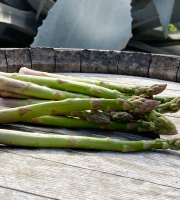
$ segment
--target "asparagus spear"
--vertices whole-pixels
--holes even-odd
[[[171,113],[178,112],[180,109],[180,97],[177,97],[172,100],[163,104],[161,104],[155,108],[155,110],[161,113],[169,113],[167,112]]]
[[[89,110],[91,111],[74,111],[68,114],[67,112],[66,116],[80,117],[78,118],[84,119],[90,122],[92,122],[98,124],[108,124],[112,121],[121,122],[129,122],[133,120],[134,118],[131,114],[127,112],[117,111],[106,112],[100,111],[95,111]]]
[[[110,112],[110,114],[111,118],[115,121],[122,122],[127,122],[133,120],[134,118],[130,113],[126,112],[118,111],[119,112],[115,111],[114,111]]]
[[[53,100],[36,99],[18,99],[4,98],[0,98],[0,105],[1,107],[12,108],[23,106],[35,104],[46,102],[49,102]]]
[[[23,120],[23,122],[35,124],[45,125],[56,126],[76,128],[91,128],[104,129],[108,129],[126,131],[145,132],[150,132],[158,133],[159,129],[154,123],[145,121],[139,120],[133,122],[121,123],[110,121],[111,122],[107,125],[98,124],[86,121],[87,120],[78,119],[67,117],[59,116],[46,115],[38,117],[34,118],[25,120]]]
[[[17,94],[31,96],[46,99],[57,100],[61,100],[69,98],[86,98],[90,97],[82,94],[77,94],[65,91],[63,91],[52,89],[47,87],[43,87],[29,82],[19,81],[21,80],[16,80],[2,76],[0,76],[0,89],[3,90],[10,92],[16,93]]]
[[[88,121],[96,123],[97,123],[98,120],[102,125],[102,123],[106,124],[110,123],[110,119],[111,117],[114,121],[123,122],[127,122],[132,120],[133,118],[133,116],[129,113],[120,111],[118,112],[113,112],[115,111],[110,112],[94,111],[90,110],[86,110],[84,111],[77,111],[67,112],[63,114],[63,115],[75,117],[78,117],[82,119],[86,119]],[[0,98],[0,107],[5,109],[5,107],[8,108],[12,108],[29,105],[47,102],[52,101],[52,100],[33,99],[16,99]]]
[[[10,123],[20,121],[27,119],[33,118],[38,116],[59,114],[59,115],[76,110],[78,111],[89,110],[104,110],[108,111],[119,110],[125,111],[123,110],[128,110],[131,112],[139,112],[137,113],[144,112],[142,113],[152,111],[158,104],[159,106],[159,102],[149,99],[140,99],[132,101],[125,100],[121,99],[66,99],[68,100],[56,101],[48,102],[30,105],[21,107],[5,109],[6,110],[0,110],[0,124],[6,123]]]
[[[153,96],[153,98],[154,100],[161,101],[161,103],[166,103],[171,101],[177,97],[169,97],[157,96]]]
[[[106,115],[104,112],[100,111],[90,111],[88,116],[88,114],[86,114],[85,120],[89,121],[87,122],[92,122],[96,124],[107,125],[111,123],[110,116]],[[87,113],[87,111],[84,111],[83,114],[84,116],[84,113]]]
[[[2,90],[0,90],[0,97],[7,98],[12,98],[23,99],[27,99],[31,97],[25,95],[19,94],[14,93]]]
[[[19,74],[26,75],[42,76],[47,77],[57,78],[73,80],[75,81],[88,83],[103,87],[113,90],[115,90],[132,95],[138,95],[145,94],[149,96],[155,95],[160,93],[164,91],[167,85],[168,84],[156,84],[149,86],[137,86],[131,87],[133,86],[128,86],[128,87],[123,85],[115,84],[102,81],[76,77],[62,75],[56,74],[49,74],[51,73],[37,71],[23,67],[23,68],[20,69]]]
[[[49,114],[60,115],[78,117],[82,119],[84,119],[90,122],[103,124],[109,124],[110,122],[110,118],[111,118],[116,121],[123,122],[132,120],[136,114],[137,113],[131,113],[131,114],[126,112],[117,112],[113,111],[106,113],[108,112],[101,112],[100,116],[99,113],[97,116],[97,112],[87,111],[82,110],[80,105],[79,109],[78,107],[75,107],[81,111],[69,111],[59,112],[59,111],[51,113]],[[138,113],[141,116],[139,117],[141,120],[144,115],[146,119],[150,121],[153,121],[160,130],[159,131],[160,134],[177,134],[177,131],[174,124],[168,119],[164,116],[159,113],[153,111],[150,113],[145,113],[147,114],[142,113]],[[11,107],[15,108],[15,107],[28,105],[41,103],[50,102],[49,100],[30,99],[26,100],[22,100],[6,99],[0,98],[0,106],[3,107]],[[114,100],[110,100],[111,104]],[[110,108],[105,108],[101,107],[104,109],[108,109]],[[0,120],[0,124],[1,122],[3,120]],[[77,100],[78,99],[74,100],[77,101]],[[78,100],[81,101],[83,100]],[[117,108],[116,106],[115,109]],[[48,114],[50,113],[45,113]]]
[[[0,129],[0,143],[5,145],[12,146],[40,147],[43,148],[72,148],[91,149],[126,152],[141,151],[151,151],[157,149],[162,149],[167,150],[165,149],[180,150],[180,140],[179,138],[168,140],[164,140],[158,139],[154,140],[130,141],[122,141],[117,139],[105,138],[99,138],[79,136],[61,135],[54,135],[46,134],[32,133],[10,130]]]
[[[38,117],[31,119],[23,120],[23,122],[32,123],[55,126],[71,127],[86,128],[100,128],[109,129],[124,130],[124,131],[132,129],[132,131],[138,131],[136,132],[147,131],[153,131],[158,134],[165,135],[169,134],[174,135],[172,134],[177,134],[177,132],[169,130],[168,132],[163,126],[163,130],[158,124],[158,127],[152,122],[143,121],[142,118],[138,118],[138,120],[135,120],[134,116],[133,116],[129,113],[125,112],[102,112],[96,111],[98,112],[86,111],[74,111],[72,112],[67,112],[60,114],[66,116],[71,116],[69,117],[55,116],[47,115]],[[2,105],[2,103],[0,106],[0,110],[7,109],[9,108],[7,107],[15,106],[16,105],[11,102]],[[42,100],[31,100],[27,101],[26,100],[27,105],[32,103],[37,103]],[[118,122],[111,121],[110,118],[114,120],[112,116],[115,115],[115,121],[117,121]],[[80,118],[76,120],[75,118],[69,118],[71,117],[78,117]],[[19,105],[17,104],[16,104],[17,107]],[[118,113],[118,117],[117,118],[117,113]],[[124,122],[128,122],[129,123],[124,123]],[[132,119],[133,118],[133,121],[131,121]],[[98,114],[101,113],[100,115]]]
[[[122,123],[124,122],[119,123],[112,121],[111,122],[109,117],[109,119],[104,119],[104,116],[97,116],[100,118],[91,119],[93,117],[89,114],[83,114],[89,112],[85,111],[83,112],[79,112],[81,115],[81,119],[74,118],[70,117],[58,116],[46,115],[25,120],[22,121],[26,123],[45,125],[56,126],[57,126],[73,128],[91,128],[106,129],[110,129],[126,131],[146,132],[152,131],[150,132],[158,133],[159,129],[153,122],[149,122],[141,120],[137,120],[132,122]],[[6,109],[9,107],[2,106],[0,109]],[[87,117],[91,117],[89,121],[86,121]],[[103,113],[105,112],[100,112]],[[97,122],[98,119],[98,123]]]
[[[148,113],[144,113],[145,118],[150,121],[151,121],[158,127],[159,127],[160,131],[159,129],[159,133],[160,135],[163,131],[163,134],[170,135],[174,135],[178,133],[178,132],[174,124],[171,120],[168,119],[160,113],[159,113],[154,110]]]
[[[129,99],[130,97],[116,90],[113,90],[102,87],[96,85],[85,83],[82,84],[81,82],[72,81],[67,79],[53,78],[47,77],[43,77],[39,78],[38,76],[26,75],[20,75],[16,73],[6,73],[0,72],[0,75],[3,76],[18,80],[23,81],[30,82],[38,85],[45,86],[55,89],[68,91],[78,93],[84,94],[97,97],[111,99],[120,98],[125,99]]]

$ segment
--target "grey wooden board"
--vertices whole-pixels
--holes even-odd
[[[27,47],[26,49],[9,49],[5,50],[6,57],[7,61],[8,68],[8,72],[12,73],[14,72],[18,72],[21,67],[24,67],[31,68],[31,60],[30,51]]]
[[[180,151],[158,150],[151,152],[123,153],[119,152],[80,150],[62,149],[23,148],[0,146],[0,193],[3,199],[8,199],[5,194],[8,188],[17,192],[22,193],[31,199],[29,195],[33,195],[32,200],[35,197],[39,198],[58,199],[108,199],[120,199],[124,200],[139,199],[155,199],[159,200],[170,199],[180,199],[180,161]],[[138,134],[129,133],[124,133],[119,131],[89,130],[68,129],[56,127],[49,127],[33,126],[21,124],[15,124],[11,125],[1,125],[1,128],[20,130],[31,132],[50,133],[76,135],[84,135],[94,137],[111,137],[126,140],[133,140],[150,139],[149,137]],[[171,82],[152,79],[118,75],[96,74],[68,73],[68,75],[83,76],[88,78],[99,79],[114,82],[118,82],[129,85],[140,84],[148,85],[160,82],[168,83],[167,90],[160,95],[170,95],[179,96],[180,92],[180,84]],[[167,114],[168,118],[172,120],[176,125],[180,134],[180,113],[174,114]],[[171,136],[161,136],[161,138],[168,138]],[[11,199],[17,199],[13,195]],[[179,133],[176,137],[180,137]]]
[[[131,52],[120,52],[120,57],[118,67],[118,74],[125,75],[130,75],[144,77],[148,77],[149,68],[152,55],[150,54]]]
[[[81,50],[77,50],[61,49],[55,49],[55,61],[56,63],[55,72],[79,72],[81,71],[80,67],[81,57]]]
[[[119,56],[119,52],[113,51],[109,51],[91,50],[84,50],[83,49],[82,54],[81,72],[86,73],[102,73],[113,74],[117,74],[118,69],[117,71]]]
[[[55,60],[54,49],[52,48],[48,48],[41,47],[37,48],[30,48],[31,55],[32,69],[37,70],[49,72],[54,72],[55,70]]]
[[[149,77],[152,78],[160,78],[164,80],[167,80],[176,82],[177,80],[177,75],[180,61],[179,58],[171,56],[156,55],[152,55],[151,64],[150,63],[149,73]]]
[[[59,73],[66,72],[72,72],[95,73],[114,74],[129,75],[162,79],[176,82],[180,82],[180,72],[178,72],[180,56],[157,55],[138,52],[114,51],[94,50],[72,49],[41,47],[36,47],[34,48],[30,48],[30,58],[29,55],[28,49],[0,48],[0,71],[16,72],[22,66],[31,67],[36,70]],[[4,51],[7,52],[5,58]],[[8,69],[6,68],[8,63]]]
[[[5,57],[5,53],[4,50],[0,50],[0,71],[5,72],[7,72],[7,62]]]

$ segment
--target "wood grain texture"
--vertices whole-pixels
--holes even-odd
[[[124,75],[128,75],[144,77],[148,77],[149,67],[151,58],[151,54],[142,53],[132,52],[120,52],[120,57],[118,67],[118,74]]]
[[[90,50],[83,50],[82,53],[82,61],[81,72],[84,73],[104,73],[113,74],[117,74],[117,69],[119,57],[119,53],[118,51],[114,51]]]
[[[50,72],[54,72],[55,70],[55,57],[54,50],[53,48],[37,47],[39,48],[35,47],[37,48],[31,48],[30,50],[31,54],[32,68],[32,69],[41,71]]]
[[[0,153],[1,161],[0,166],[0,170],[4,171],[0,175],[0,183],[7,187],[12,187],[15,189],[19,189],[26,192],[27,188],[29,192],[39,195],[49,196],[53,198],[60,199],[72,200],[76,199],[80,200],[89,199],[87,200],[98,199],[108,200],[113,199],[157,199],[178,199],[179,195],[179,189],[159,185],[135,179],[127,178],[123,176],[117,176],[113,174],[101,172],[99,171],[81,168],[69,165],[62,164],[56,161],[56,158],[54,161],[50,161],[43,159],[38,158],[34,158],[30,156],[24,156],[13,153],[9,153],[2,150]],[[59,154],[63,154],[64,150],[57,150]],[[71,156],[75,156],[76,152],[71,152]],[[37,151],[35,149],[31,151]]]
[[[149,72],[149,77],[151,78],[155,78],[163,80],[173,81],[176,82],[177,80],[177,74],[179,66],[179,62],[180,62],[179,58],[171,56],[159,55],[152,55],[152,57]]]
[[[79,50],[75,50],[67,49],[68,50],[62,49],[55,49],[55,61],[56,63],[55,72],[80,72],[81,53],[83,51]]]
[[[179,65],[177,76],[177,82],[180,82],[180,67]]]
[[[7,72],[7,62],[5,57],[5,53],[4,50],[0,50],[0,71],[3,72]]]
[[[31,68],[31,63],[30,52],[28,48],[24,49],[6,49],[5,51],[7,62],[8,68],[8,72],[12,73],[15,72],[19,72],[19,70],[22,66],[23,67]]]
[[[54,198],[46,197],[39,196],[35,194],[29,194],[28,191],[22,191],[16,190],[12,188],[7,188],[1,187],[1,184],[0,186],[0,198],[3,200],[45,200],[50,199],[54,200]]]

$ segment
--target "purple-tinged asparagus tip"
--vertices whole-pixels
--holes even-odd
[[[168,84],[154,84],[154,86],[153,84],[147,92],[149,95],[156,95],[162,92],[166,89],[167,85]]]

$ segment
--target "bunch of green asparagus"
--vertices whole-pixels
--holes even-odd
[[[177,112],[180,108],[180,97],[162,97],[157,95],[164,91],[167,85],[165,84],[155,84],[150,86],[138,87],[140,86],[128,87],[123,85],[110,83],[102,81],[48,73],[37,71],[23,67],[18,73],[6,73],[0,72],[0,124],[12,123],[21,121],[21,122],[45,125],[80,128],[112,129],[126,131],[149,132],[153,132],[157,134],[173,135],[177,134],[176,128],[172,121],[166,118],[162,113],[173,112]],[[124,141],[114,140],[109,138],[105,139],[69,136],[57,136],[25,133],[5,130],[0,130],[0,143],[11,145],[46,147],[84,148],[121,151],[123,152],[162,149],[180,149],[180,139],[164,141],[157,139],[154,141]]]

